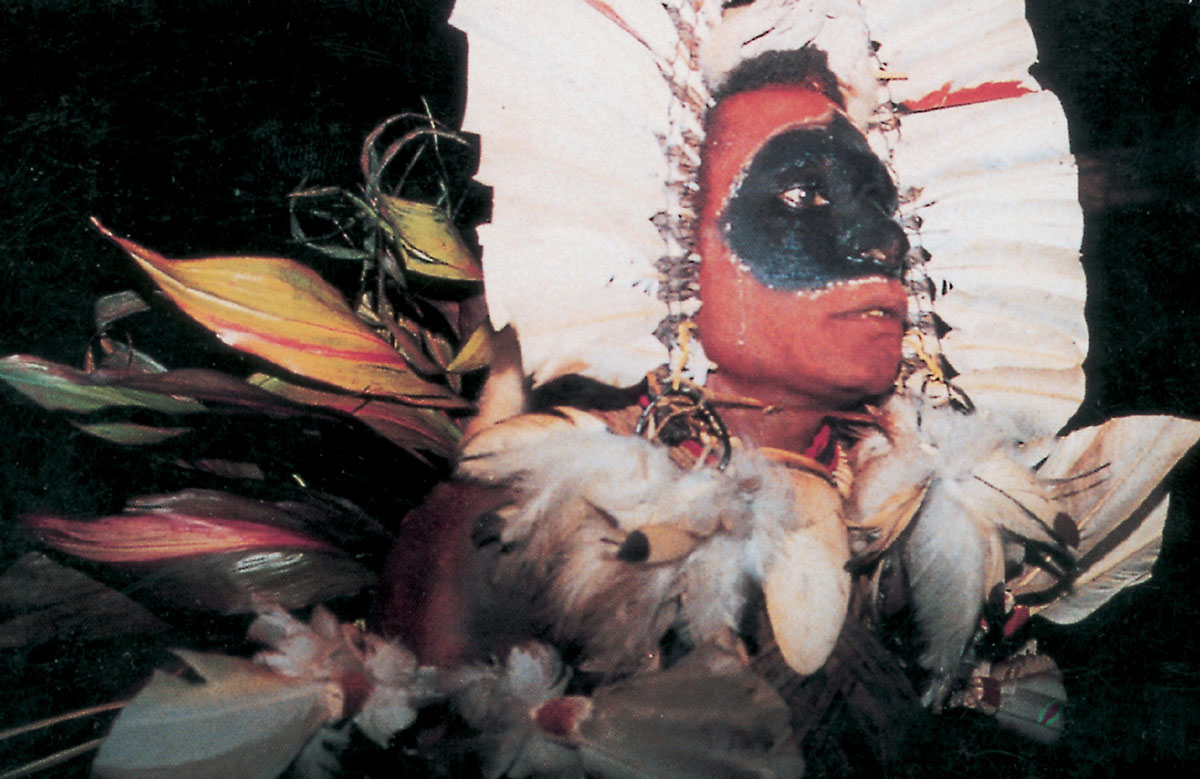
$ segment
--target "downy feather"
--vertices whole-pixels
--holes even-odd
[[[525,415],[486,429],[468,443],[460,474],[485,481],[508,484],[516,499],[497,513],[503,522],[486,589],[528,606],[534,620],[558,642],[582,647],[586,664],[620,673],[635,670],[656,654],[663,634],[671,627],[686,627],[692,641],[730,642],[751,586],[775,576],[771,590],[787,594],[792,631],[797,656],[810,658],[802,672],[812,672],[828,654],[845,613],[849,577],[843,570],[848,554],[834,489],[816,476],[799,501],[788,471],[751,452],[739,451],[725,471],[702,467],[686,473],[671,462],[666,449],[640,438],[609,433],[597,419],[582,415],[574,421],[548,415]],[[616,554],[631,532],[646,529],[648,538],[678,540],[678,534],[663,532],[666,525],[696,539],[693,548],[671,555],[650,550],[647,559],[671,558],[654,564],[623,561]],[[801,567],[786,564],[782,550],[802,551],[812,559]],[[827,502],[816,497],[825,491],[833,497]]]
[[[876,440],[863,441],[856,453],[858,468],[848,508],[851,527],[863,525],[898,495],[906,495],[914,484],[928,484],[923,501],[899,547],[923,644],[920,664],[935,675],[925,698],[926,705],[938,704],[955,678],[964,649],[975,629],[984,600],[993,586],[1004,580],[1006,547],[1013,541],[1030,541],[1061,548],[1063,544],[1050,528],[1058,512],[1045,484],[1025,465],[1029,458],[1014,432],[981,411],[967,416],[947,407],[933,407],[899,396],[886,405],[889,447]],[[894,537],[898,532],[882,527],[881,537]]]

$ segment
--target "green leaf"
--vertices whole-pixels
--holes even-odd
[[[138,407],[171,414],[205,411],[204,405],[193,399],[169,396],[140,390],[112,386],[113,375],[101,372],[87,373],[30,355],[12,355],[0,360],[0,379],[36,403],[49,410],[59,410],[86,413],[113,407]]]
[[[91,435],[122,445],[154,445],[191,431],[187,428],[178,428],[158,427],[122,422],[111,422],[88,424],[71,421],[74,426]]]

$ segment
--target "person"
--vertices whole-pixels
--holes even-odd
[[[462,447],[456,476],[406,519],[381,581],[377,624],[435,666],[454,668],[519,656],[531,638],[560,654],[568,669],[565,694],[529,707],[539,730],[571,745],[586,770],[604,774],[616,749],[626,764],[666,766],[679,775],[723,775],[739,759],[778,776],[799,773],[795,745],[819,730],[832,765],[889,764],[922,708],[972,706],[1037,739],[1052,740],[1062,728],[1062,676],[1028,641],[1030,613],[1065,622],[1081,620],[1116,592],[1103,582],[1143,578],[1147,559],[1114,540],[1131,532],[1156,537],[1167,507],[1158,482],[1197,437],[1183,420],[1131,418],[1057,436],[1082,400],[1086,329],[1078,252],[1081,224],[1062,108],[1027,75],[1029,47],[1012,45],[1007,30],[1028,31],[1019,2],[990,4],[961,44],[927,57],[905,34],[957,22],[957,12],[830,2],[637,5],[585,1],[545,6],[514,36],[506,18],[484,2],[460,2],[451,21],[468,33],[471,93],[464,125],[484,137],[480,179],[496,187],[493,223],[479,228],[492,322],[510,339]],[[1027,132],[1001,139],[994,129],[1016,123]],[[665,175],[635,166],[666,157]],[[1149,446],[1162,455],[1152,464],[1135,456]],[[1037,217],[1023,204],[1037,191]]]
[[[848,536],[841,512],[848,430],[837,421],[890,394],[898,373],[909,298],[902,277],[909,243],[896,219],[897,193],[888,171],[846,117],[842,97],[822,51],[807,48],[750,59],[731,74],[708,116],[701,180],[698,338],[716,368],[688,400],[664,371],[633,388],[615,388],[568,375],[534,392],[523,413],[477,430],[464,446],[459,480],[439,487],[426,505],[407,517],[385,570],[378,615],[384,634],[399,636],[426,663],[446,668],[503,656],[532,637],[553,644],[571,660],[584,688],[668,672],[691,653],[717,652],[743,667],[775,636],[790,669],[808,674],[822,667],[841,633],[851,593]],[[655,497],[693,491],[688,504]],[[640,517],[618,516],[631,503],[641,503]],[[730,446],[724,461],[703,450]],[[634,430],[654,426],[653,445]],[[697,499],[709,503],[701,517],[693,513]],[[782,665],[776,672],[793,681],[797,675]],[[520,430],[534,423],[532,438]]]

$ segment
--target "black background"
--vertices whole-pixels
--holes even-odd
[[[285,195],[303,182],[353,187],[361,138],[380,120],[399,111],[424,109],[451,125],[461,118],[464,41],[444,25],[451,3],[386,0],[244,0],[142,1],[5,0],[0,12],[0,354],[27,352],[78,365],[91,332],[91,302],[97,294],[149,287],[124,257],[89,228],[89,215],[169,256],[267,252],[310,259],[290,241]],[[1200,14],[1185,0],[1030,0],[1027,5],[1041,53],[1034,75],[1063,99],[1083,171],[1080,194],[1087,210],[1085,249],[1092,342],[1082,422],[1133,412],[1200,416],[1200,303],[1196,298],[1200,235]],[[1195,625],[1200,616],[1197,469],[1192,457],[1175,476],[1175,503],[1154,581],[1124,594],[1081,627],[1043,631],[1043,640],[1062,665],[1072,697],[1070,733],[1055,747],[1038,747],[956,716],[943,717],[896,775],[1121,776],[1143,765],[1200,764],[1200,668]],[[89,513],[116,510],[127,495],[186,484],[168,463],[88,440],[62,421],[6,391],[0,409],[0,540],[5,561],[26,547],[14,517],[33,509]],[[4,657],[0,726],[114,695],[126,681],[104,678],[103,664],[78,661],[68,649],[31,661]],[[164,308],[137,343],[173,365],[229,365],[224,349]],[[402,465],[355,452],[327,469],[358,485]],[[396,499],[376,497],[371,510],[398,512],[429,483],[426,471],[397,479],[393,470],[387,482]],[[132,675],[145,657],[138,646],[86,650],[114,652]],[[273,445],[273,431],[255,430],[240,443],[249,454]],[[0,767],[18,761],[27,747],[0,747]],[[322,265],[335,280],[353,281],[353,269]],[[61,771],[72,775],[83,769],[78,761]]]

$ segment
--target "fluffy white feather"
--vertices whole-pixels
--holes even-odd
[[[794,480],[789,471],[752,452],[738,452],[724,472],[706,466],[685,473],[670,461],[667,450],[636,437],[615,435],[586,421],[548,415],[525,415],[485,430],[467,443],[459,472],[473,479],[510,486],[516,496],[513,504],[501,510],[503,550],[495,561],[491,583],[502,590],[520,593],[556,641],[583,647],[585,662],[607,670],[632,670],[657,653],[661,637],[672,626],[698,643],[730,644],[753,582],[764,585],[776,638],[803,674],[817,669],[832,648],[846,610],[850,581],[844,569],[848,552],[837,492],[819,476]],[[618,552],[636,530],[650,539],[666,537],[661,528],[673,528],[673,543],[682,535],[692,539],[690,550],[658,557],[649,549],[647,563],[620,560]]]
[[[950,689],[966,646],[974,631],[985,599],[994,586],[1004,581],[1007,543],[1012,539],[1061,547],[1052,524],[1058,512],[1047,487],[1027,465],[1029,457],[1012,428],[980,411],[968,416],[946,406],[934,407],[899,396],[887,405],[888,430],[856,448],[856,478],[847,511],[850,525],[861,534],[874,529],[878,538],[893,539],[900,533],[889,526],[871,528],[867,521],[886,522],[889,516],[881,508],[916,485],[926,485],[920,508],[898,547],[908,578],[911,597],[924,646],[920,661],[934,676],[924,702],[936,706]],[[911,521],[907,514],[892,521]]]
[[[887,523],[912,523],[898,547],[909,579],[912,601],[925,647],[920,661],[935,677],[925,701],[935,705],[948,689],[987,595],[1005,577],[1005,565],[1022,544],[1031,543],[1056,551],[1060,559],[1077,558],[1067,578],[1035,566],[1008,583],[1016,596],[1043,590],[1058,594],[1040,607],[1042,615],[1057,622],[1074,622],[1087,616],[1123,588],[1147,579],[1157,557],[1167,505],[1161,479],[1200,436],[1200,423],[1166,417],[1129,417],[1073,433],[1064,439],[1022,442],[1022,427],[980,412],[966,416],[947,407],[935,408],[900,395],[887,405],[888,431],[862,441],[855,451],[857,474],[847,516],[860,540],[857,552],[874,552],[901,533]],[[927,484],[916,518],[893,509],[905,503],[894,498]]]

